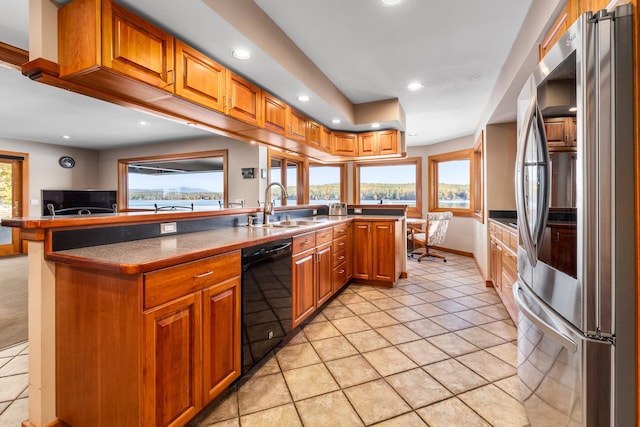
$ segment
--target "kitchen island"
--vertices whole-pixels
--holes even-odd
[[[387,225],[387,232],[393,236],[404,236],[404,207],[393,210],[365,209],[364,214],[339,217],[317,216],[302,227],[246,227],[246,218],[258,212],[250,209],[236,210],[232,213],[202,212],[150,214],[132,213],[78,218],[13,219],[11,226],[20,226],[29,241],[29,288],[31,365],[30,370],[30,420],[26,425],[183,425],[240,376],[240,250],[245,247],[282,238],[313,234],[353,224]],[[389,286],[406,273],[406,255],[390,248],[379,253],[395,253]],[[140,238],[151,230],[152,235],[164,223],[174,223],[176,232],[154,237]],[[294,217],[309,216],[313,209],[294,207],[282,212]]]

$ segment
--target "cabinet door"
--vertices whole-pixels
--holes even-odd
[[[377,154],[383,155],[384,154],[397,154],[398,150],[398,132],[394,130],[390,130],[386,131],[381,131],[377,132]]]
[[[549,147],[558,146],[566,146],[566,123],[564,118],[554,118],[552,119],[547,119],[544,121],[545,131],[547,139],[547,143]]]
[[[358,154],[357,149],[357,134],[338,132],[334,132],[332,140],[332,154],[337,155],[343,155],[354,156]]]
[[[176,63],[175,71],[176,75],[175,88],[175,94],[189,100],[208,107],[220,112],[224,112],[224,102],[226,78],[226,69],[222,66],[194,49],[176,39],[175,48]]]
[[[287,136],[292,139],[297,140],[301,142],[307,142],[308,138],[308,119],[305,115],[301,113],[296,110],[290,108],[288,117],[289,119],[287,131]]]
[[[331,147],[332,131],[328,129],[323,126],[321,130],[321,148],[324,152],[329,153],[331,152]]]
[[[355,222],[353,230],[354,247],[352,253],[353,254],[352,271],[353,278],[362,279],[371,279],[371,266],[372,262],[371,257],[371,223],[367,222]]]
[[[144,371],[143,375],[144,387],[144,425],[153,426],[172,426],[183,425],[197,413],[202,406],[201,337],[201,292],[195,292],[144,313]]]
[[[358,134],[358,155],[361,156],[373,155],[378,154],[376,136],[376,132],[368,132],[366,133]]]
[[[333,266],[332,245],[331,241],[327,244],[320,246],[316,249],[316,273],[317,303],[318,308],[331,297],[333,293]]]
[[[263,127],[266,129],[281,135],[285,135],[286,131],[287,112],[288,108],[287,104],[281,101],[270,94],[264,92],[264,112],[263,119],[264,123]]]
[[[315,280],[315,272],[314,268],[315,260],[315,250],[309,250],[293,257],[292,262],[292,328],[296,327],[315,310],[316,304],[316,295],[314,287]]]
[[[212,400],[218,395],[241,374],[241,309],[240,278],[236,277],[215,285],[203,290],[203,384],[205,404]]]
[[[543,58],[550,49],[554,46],[557,41],[566,31],[573,22],[571,10],[576,0],[569,0],[565,6],[560,12],[557,18],[551,27],[549,31],[542,41],[539,46],[539,61]]]
[[[261,89],[257,86],[251,83],[245,79],[230,71],[227,71],[227,95],[225,113],[229,116],[253,125],[258,126],[260,117],[259,109],[261,105]]]
[[[308,141],[309,145],[320,150],[322,141],[321,142],[322,136],[322,127],[320,124],[313,121],[308,121],[309,136]]]
[[[377,222],[373,224],[372,239],[372,279],[376,280],[395,281],[395,234],[394,223],[390,222]]]
[[[120,6],[110,1],[106,0],[102,2],[103,11],[102,24],[102,62],[104,66],[143,82],[168,91],[173,92],[174,41],[173,37]]]

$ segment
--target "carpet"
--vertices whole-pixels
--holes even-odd
[[[16,255],[12,256],[0,257],[0,349],[28,340],[28,320],[27,287],[28,265],[26,255]]]

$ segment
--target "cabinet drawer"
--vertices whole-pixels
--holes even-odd
[[[515,254],[508,250],[504,250],[503,253],[502,265],[503,283],[504,284],[505,279],[507,284],[510,286],[517,280],[517,259]]]
[[[333,230],[332,228],[328,228],[316,232],[316,245],[320,245],[324,243],[331,242],[333,239]]]
[[[348,250],[344,249],[340,251],[337,251],[339,252],[334,251],[333,256],[333,266],[334,268],[341,264],[348,261],[348,256],[347,251]]]
[[[347,266],[347,263],[343,263],[333,269],[333,284],[334,292],[339,289],[347,283],[349,274]]]
[[[317,233],[313,232],[293,237],[293,242],[292,253],[295,254],[314,247],[316,246],[316,234]]]
[[[334,239],[333,244],[333,248],[334,252],[337,252],[348,249],[348,236],[344,236],[337,239]]]
[[[240,251],[236,251],[225,254],[211,257],[158,270],[144,274],[144,309],[150,308],[212,285],[219,282],[241,274],[241,260]]]
[[[347,223],[343,224],[340,224],[333,227],[333,233],[334,239],[335,239],[348,235],[350,227],[351,226]]]

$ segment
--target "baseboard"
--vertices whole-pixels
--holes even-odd
[[[432,246],[431,249],[437,250],[454,254],[460,255],[462,256],[473,257],[473,253],[454,249],[441,247],[437,246]]]

